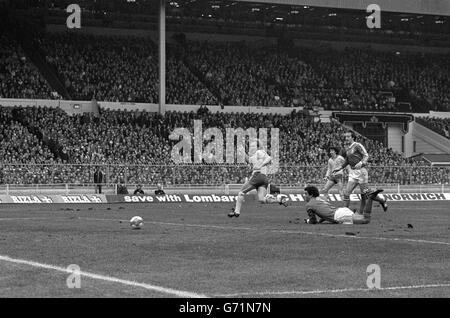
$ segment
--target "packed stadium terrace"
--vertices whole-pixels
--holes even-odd
[[[259,47],[244,43],[200,42],[187,42],[182,45],[167,45],[167,102],[175,104],[212,104],[266,106],[320,106],[326,109],[372,110],[395,111],[396,105],[388,101],[380,92],[398,92],[406,89],[409,96],[419,98],[432,110],[450,110],[450,55],[429,55],[383,53],[365,49],[348,49],[343,51],[315,48],[304,48],[289,52],[272,47]],[[47,34],[40,43],[47,54],[47,61],[56,68],[65,80],[65,84],[77,99],[91,99],[112,101],[157,102],[158,75],[156,46],[150,39],[81,35],[66,33],[62,34]]]
[[[419,123],[436,132],[448,138],[450,138],[450,119],[448,118],[426,117],[417,117],[415,120]]]
[[[58,97],[41,75],[34,65],[28,61],[26,56],[19,45],[5,35],[0,33],[0,98],[48,98],[53,98]]]
[[[299,106],[312,107],[317,106],[332,110],[397,111],[398,107],[387,96],[401,96],[404,101],[418,99],[422,109],[409,109],[407,111],[450,110],[450,55],[423,55],[408,53],[395,54],[364,49],[349,49],[338,51],[328,48],[298,48],[290,51],[273,47],[263,47],[241,42],[202,42],[188,41],[181,44],[167,44],[166,102],[173,104],[194,104],[258,106]],[[73,99],[133,102],[158,102],[158,58],[156,44],[148,38],[83,35],[74,33],[48,33],[35,41],[46,53],[46,60],[50,67],[55,69]],[[1,48],[3,53],[0,59],[1,76],[11,79],[2,82],[0,97],[14,97],[55,98],[48,85],[28,63],[17,55],[7,43],[2,41]],[[34,75],[26,79],[18,76],[25,73]]]
[[[177,127],[187,127],[193,132],[193,119],[202,119],[203,129],[210,127],[220,128],[224,134],[227,127],[280,128],[280,170],[270,178],[275,182],[294,185],[309,182],[321,183],[324,177],[328,147],[342,144],[344,128],[336,122],[326,123],[314,122],[295,112],[286,116],[236,113],[180,112],[168,112],[164,116],[156,113],[102,110],[99,116],[88,114],[70,116],[58,108],[22,108],[1,107],[0,128],[1,146],[0,151],[3,167],[0,183],[13,184],[92,183],[95,164],[101,164],[106,175],[108,184],[118,182],[152,184],[161,183],[166,185],[183,184],[206,184],[217,185],[242,183],[250,172],[248,166],[235,164],[213,165],[174,165],[171,159],[171,150],[175,142],[169,139],[170,133]],[[373,183],[412,184],[450,184],[448,169],[429,167],[423,163],[411,161],[373,141],[363,140],[370,154],[370,178]]]

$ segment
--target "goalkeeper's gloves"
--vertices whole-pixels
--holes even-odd
[[[314,218],[306,218],[305,220],[304,218],[304,223],[309,224],[317,224],[317,220]]]

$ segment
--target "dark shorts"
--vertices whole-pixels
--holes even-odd
[[[328,178],[328,180],[334,182],[336,184],[340,183],[338,182],[343,182],[343,175],[341,174],[337,174],[339,175],[330,175]]]
[[[269,183],[266,175],[261,173],[254,173],[250,179],[243,186],[241,190],[241,192],[246,193],[254,189],[257,189],[261,187],[267,188]]]

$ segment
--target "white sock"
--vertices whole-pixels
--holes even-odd
[[[236,214],[240,214],[240,210],[243,202],[244,202],[244,196],[239,195],[236,202],[235,211],[234,211]]]

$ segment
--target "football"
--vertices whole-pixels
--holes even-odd
[[[133,229],[140,229],[143,225],[143,218],[139,216],[135,216],[130,219],[130,224]]]

